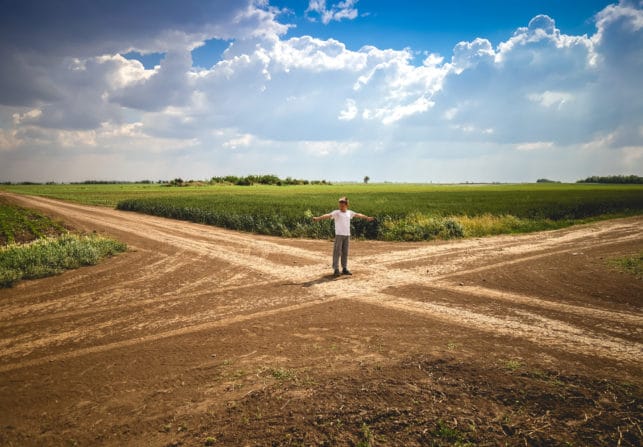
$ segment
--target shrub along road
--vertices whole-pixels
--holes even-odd
[[[0,293],[0,445],[269,445],[273,444],[380,445],[526,444],[635,445],[641,444],[643,281],[609,266],[609,259],[643,251],[642,216],[525,235],[426,243],[352,242],[350,260],[354,276],[335,279],[330,275],[331,242],[256,236],[145,215],[33,197],[9,195],[10,200],[62,219],[79,230],[103,233],[127,243],[131,251],[96,266],[37,281],[26,281]]]

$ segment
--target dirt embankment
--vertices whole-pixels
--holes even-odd
[[[352,241],[350,260],[353,277],[331,277],[329,241],[289,240],[237,233],[211,227],[107,209],[12,195],[9,199],[60,218],[76,228],[108,234],[130,244],[130,251],[98,265],[0,291],[0,445],[353,445],[499,445],[641,445],[643,282],[609,268],[607,259],[643,251],[643,217],[608,221],[551,232],[443,242],[405,244]]]

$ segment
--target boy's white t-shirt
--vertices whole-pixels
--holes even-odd
[[[356,213],[350,210],[346,210],[346,212],[342,212],[341,210],[336,210],[330,213],[334,220],[335,230],[336,235],[346,236],[350,236],[350,220]]]

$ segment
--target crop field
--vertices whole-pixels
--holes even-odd
[[[35,211],[19,207],[9,203],[0,196],[0,246],[18,242],[26,242],[49,236],[59,235],[66,232],[65,228],[59,223]]]
[[[261,234],[291,237],[326,238],[333,236],[331,222],[313,223],[309,217],[326,213],[336,208],[337,197],[347,195],[354,210],[376,217],[376,222],[353,221],[353,234],[368,239],[414,241],[525,232],[560,228],[598,218],[635,215],[643,212],[643,185],[540,184],[500,185],[448,185],[372,184],[273,186],[222,186],[172,187],[144,184],[116,184],[112,185],[19,185],[2,187],[10,191],[44,196],[94,205],[100,205]]]

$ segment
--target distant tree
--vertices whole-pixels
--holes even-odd
[[[176,178],[169,182],[169,186],[179,186],[179,187],[183,186],[187,186],[187,185],[182,178]]]
[[[240,186],[250,186],[254,183],[247,177],[241,177],[243,178],[239,178],[235,183],[235,185]]]
[[[538,183],[560,183],[560,181],[556,181],[544,178],[542,178],[535,181]]]
[[[370,178],[369,176],[365,176],[363,180],[364,184],[368,184],[369,180],[370,182]]]

